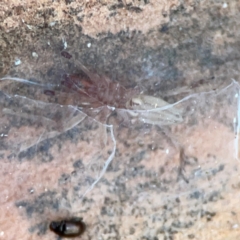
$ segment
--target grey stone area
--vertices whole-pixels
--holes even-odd
[[[143,34],[139,31],[122,31],[116,34],[108,33],[101,33],[95,38],[82,34],[82,27],[70,24],[57,24],[52,27],[36,27],[30,31],[26,26],[8,33],[2,32],[1,37],[2,44],[1,49],[1,61],[6,66],[1,68],[1,76],[7,74],[55,84],[64,73],[75,73],[81,71],[74,60],[78,59],[92,71],[107,76],[113,81],[119,82],[128,88],[139,84],[145,92],[154,93],[178,87],[202,79],[207,79],[217,81],[229,80],[233,78],[238,80],[239,38],[238,27],[239,23],[237,16],[229,16],[216,7],[201,9],[197,5],[191,12],[187,11],[184,5],[178,6],[176,10],[172,10],[170,14],[170,21],[156,29],[150,30],[147,34]],[[67,46],[66,50],[73,55],[73,61],[68,61],[61,56],[61,52],[64,48],[64,41]],[[13,64],[17,56],[23,63],[18,67]],[[37,59],[32,58],[32,52],[39,54]],[[216,35],[220,35],[221,43],[216,42]]]
[[[75,60],[79,60],[93,72],[109,77],[113,81],[119,83],[127,88],[131,88],[138,85],[145,93],[161,97],[166,92],[192,83],[202,79],[212,82],[229,82],[233,78],[239,82],[239,62],[240,52],[239,31],[240,23],[238,14],[229,14],[222,9],[212,1],[204,8],[196,3],[190,12],[185,5],[178,6],[175,10],[171,10],[169,22],[162,24],[146,33],[139,31],[121,31],[116,34],[103,32],[94,37],[89,36],[82,33],[82,27],[67,23],[57,24],[51,27],[47,24],[30,29],[26,25],[10,32],[1,31],[0,60],[0,77],[7,75],[24,78],[46,84],[59,84],[64,78],[64,74],[83,73]],[[189,157],[184,164],[186,171],[182,171],[180,162],[172,163],[173,167],[169,175],[167,161],[159,164],[159,168],[147,168],[145,162],[151,162],[151,153],[163,149],[168,140],[164,133],[157,129],[153,131],[159,133],[157,144],[148,139],[143,142],[137,141],[138,129],[128,129],[124,126],[118,126],[115,132],[117,141],[121,148],[117,149],[114,160],[110,165],[106,173],[94,190],[92,194],[82,200],[80,213],[88,223],[89,228],[84,239],[93,239],[98,235],[99,239],[116,240],[131,236],[135,239],[157,240],[161,239],[168,240],[177,239],[181,232],[188,232],[188,239],[196,239],[195,230],[198,225],[199,221],[208,222],[214,221],[219,214],[214,206],[221,203],[224,198],[224,191],[232,173],[237,174],[237,163],[231,172],[224,163],[219,163],[208,173],[207,182],[219,177],[218,185],[211,191],[197,184],[197,188],[191,190],[191,178],[195,173],[195,168],[198,163],[198,157]],[[31,225],[28,232],[43,235],[48,233],[47,226],[47,220],[42,220],[46,207],[56,212],[60,209],[59,204],[61,197],[71,204],[79,206],[77,200],[80,185],[69,185],[76,172],[72,175],[63,171],[58,180],[59,192],[37,193],[31,201],[26,199],[16,202],[16,207],[22,207],[30,221],[33,215],[40,221]],[[69,131],[50,141],[46,140],[39,144],[39,156],[32,153],[30,148],[19,155],[19,160],[31,160],[35,157],[40,157],[40,165],[49,162],[58,162],[51,150],[56,144],[60,150],[67,142],[74,144],[89,141],[83,138],[79,139],[79,131]],[[139,198],[143,192],[159,197],[159,204],[151,203],[156,199],[150,199],[141,204],[134,205],[134,201]],[[183,196],[171,194],[172,188],[177,188],[179,184],[185,185],[192,191]],[[17,128],[31,124],[27,120],[19,122],[10,117],[10,123],[7,127],[7,134],[11,125]],[[78,159],[71,159],[74,171],[80,171],[82,161]],[[27,93],[20,89],[22,95],[37,96],[37,91]],[[117,9],[123,7],[122,3],[112,8],[112,14],[117,14]],[[61,54],[63,50],[72,55],[71,59],[64,58]],[[141,8],[136,8],[129,6],[127,11],[141,12]],[[69,189],[73,192],[72,203],[66,196]],[[15,59],[20,59],[22,63],[18,66],[14,65]],[[160,199],[169,193],[172,199]],[[206,161],[210,158],[216,159],[210,155],[204,157]],[[176,100],[164,96],[170,102]],[[35,58],[33,52],[39,56]],[[225,171],[230,174],[224,176]],[[85,126],[86,131],[91,129]],[[130,181],[135,183],[129,186]],[[152,127],[146,126],[146,130]],[[93,182],[90,177],[88,181]],[[53,101],[58,102],[57,98]]]

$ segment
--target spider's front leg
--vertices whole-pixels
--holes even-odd
[[[183,116],[182,118],[183,111],[177,107],[172,104],[170,104],[162,99],[150,96],[144,95],[139,95],[134,97],[129,101],[127,102],[126,107],[128,109],[133,110],[133,112],[129,114],[137,118],[145,123],[162,126],[163,125],[169,125],[173,124],[180,123],[183,121]]]

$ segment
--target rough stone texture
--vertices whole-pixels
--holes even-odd
[[[117,142],[117,149],[115,157],[104,176],[95,188],[83,199],[76,198],[80,190],[93,182],[92,175],[82,179],[82,166],[100,151],[101,160],[106,159],[111,149],[103,147],[106,142],[98,143],[95,137],[102,125],[93,126],[87,123],[61,134],[50,140],[40,141],[45,130],[58,130],[64,126],[64,120],[59,121],[61,125],[51,125],[59,115],[43,120],[29,119],[21,115],[7,117],[1,112],[1,169],[1,211],[0,238],[9,239],[44,239],[55,236],[47,230],[49,222],[59,218],[65,218],[73,215],[82,216],[87,225],[87,230],[81,239],[170,239],[232,239],[239,239],[239,164],[233,157],[234,135],[232,123],[238,106],[225,96],[227,104],[215,104],[203,103],[199,111],[205,117],[210,110],[211,119],[198,118],[189,120],[187,127],[182,125],[171,128],[118,126],[115,122],[116,115],[111,120],[115,127],[114,131]],[[229,84],[232,78],[239,82],[240,34],[240,1],[155,1],[151,0],[133,1],[102,0],[76,1],[72,0],[58,1],[11,1],[3,0],[0,6],[0,77],[8,75],[36,81],[45,84],[60,84],[65,73],[83,74],[77,62],[78,59],[93,72],[109,77],[114,83],[119,83],[129,89],[138,86],[143,93],[161,97],[172,103],[192,93],[208,91]],[[60,95],[55,98],[43,96],[41,89],[30,88],[26,89],[19,84],[10,88],[1,83],[1,90],[42,100],[60,103]],[[28,137],[32,139],[39,139],[34,146],[16,156],[9,150],[5,140],[14,143]],[[61,56],[63,49],[73,56],[70,60]],[[46,115],[46,108],[40,108],[38,117]],[[173,138],[185,149],[180,153]],[[94,165],[91,171],[95,172],[103,166]],[[65,103],[72,102],[76,95],[72,95]],[[1,103],[8,109],[8,103],[3,102],[1,94]],[[197,181],[192,179],[192,175],[199,177]],[[229,96],[234,96],[233,92],[229,91]],[[9,107],[14,102],[9,99]],[[13,106],[16,111],[18,103]]]

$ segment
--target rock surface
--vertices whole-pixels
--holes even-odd
[[[44,88],[25,87],[19,83],[10,85],[2,80],[0,97],[1,109],[0,133],[1,139],[1,198],[0,239],[46,239],[55,236],[48,229],[49,222],[75,215],[83,218],[87,228],[81,239],[177,239],[239,239],[239,163],[235,158],[237,132],[236,127],[238,107],[238,87],[229,88],[223,93],[214,90],[228,86],[233,79],[239,82],[240,34],[240,1],[219,2],[213,1],[171,1],[149,0],[135,1],[99,0],[77,1],[73,0],[57,1],[3,0],[0,9],[0,77],[11,76],[38,82]],[[102,118],[96,115],[97,123],[84,114],[67,109],[62,110],[59,104],[72,104],[77,96],[71,93],[65,98],[51,90],[49,86],[61,84],[67,74],[84,75],[78,61],[87,66],[91,73],[97,73],[128,89],[138,87],[142,93],[162,98],[170,104],[196,93],[196,97],[179,104],[184,110],[183,123],[165,127],[157,125],[121,125],[121,118],[126,116],[120,112],[113,112],[108,121],[113,125],[113,129],[108,128]],[[84,198],[79,198],[79,194],[94,182],[114,151],[115,155],[102,178]],[[17,98],[14,94],[28,97],[27,99]],[[146,118],[153,119],[153,115],[146,114]],[[43,90],[48,90],[49,95],[43,94]],[[50,101],[53,105],[42,103]],[[196,101],[196,107],[190,105]],[[213,91],[208,95],[203,92]]]

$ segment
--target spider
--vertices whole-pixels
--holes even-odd
[[[76,74],[65,75],[62,84],[68,92],[77,93],[76,98],[78,98],[77,105],[89,113],[89,109],[98,109],[102,111],[102,115],[107,119],[112,113],[112,111],[117,112],[120,117],[125,121],[129,121],[129,119],[136,119],[144,123],[160,125],[169,125],[183,121],[182,116],[182,110],[172,105],[160,98],[146,95],[140,92],[139,88],[127,89],[119,83],[112,82],[109,78],[97,75],[89,71],[80,61],[76,61],[77,66],[84,72],[87,78],[82,77]],[[70,59],[71,55],[68,53],[64,52],[63,57]]]

